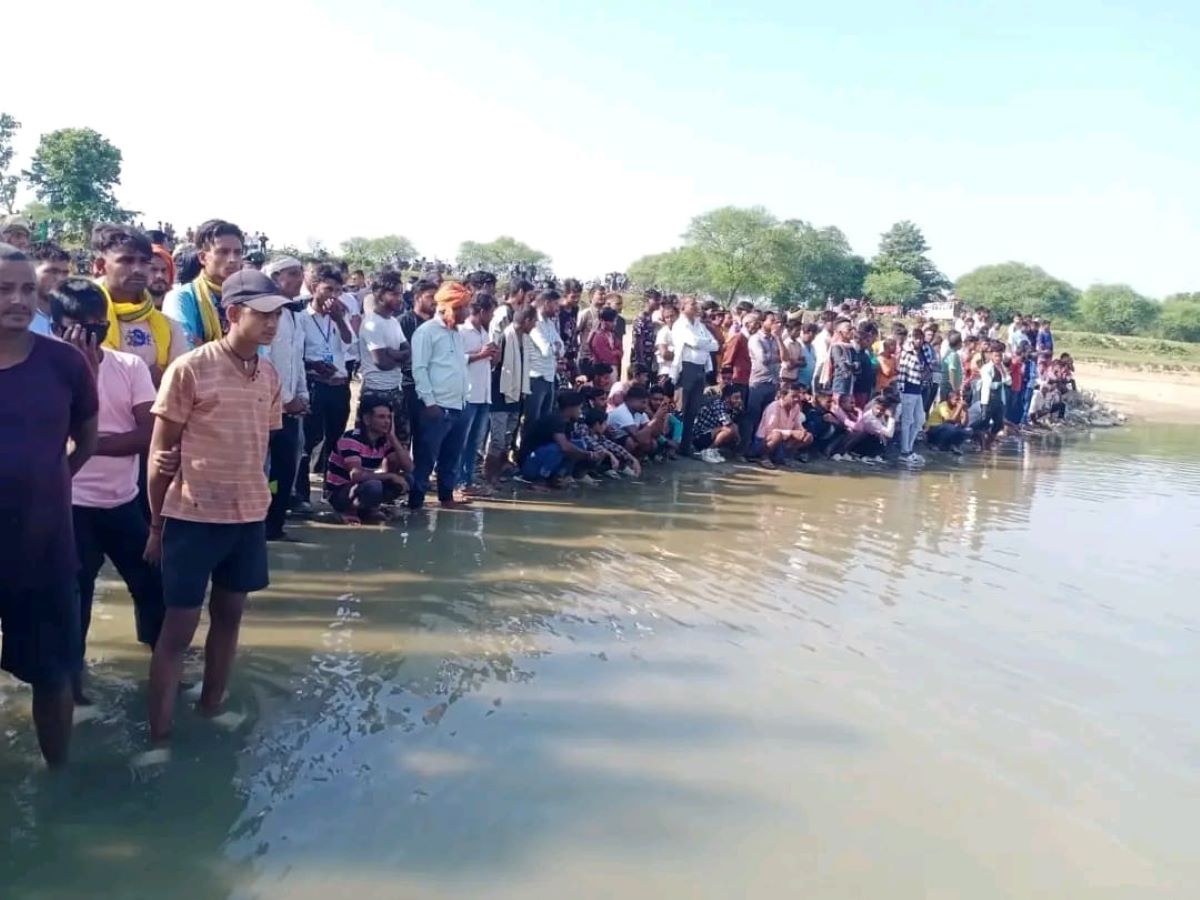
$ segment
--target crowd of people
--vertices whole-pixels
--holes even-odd
[[[150,738],[158,746],[169,742],[184,660],[207,596],[210,620],[198,710],[220,717],[247,595],[269,584],[267,542],[289,540],[287,521],[314,513],[314,485],[340,522],[386,521],[402,506],[419,512],[432,491],[441,509],[455,509],[495,493],[503,485],[542,492],[641,476],[645,466],[689,456],[715,465],[735,458],[771,469],[802,466],[814,459],[921,465],[918,443],[937,453],[989,448],[1000,434],[1045,426],[1063,415],[1065,393],[1075,389],[1070,356],[1055,356],[1051,323],[1017,316],[1005,331],[981,309],[952,322],[882,323],[867,304],[788,314],[645,290],[636,316],[625,318],[623,293],[569,279],[541,284],[477,270],[458,280],[384,270],[371,276],[330,259],[250,258],[246,235],[230,221],[210,220],[189,231],[192,243],[173,254],[151,234],[127,225],[99,224],[90,236],[91,278],[73,275],[70,253],[15,226],[0,230],[0,427],[8,452],[0,464],[0,512],[12,537],[2,542],[8,576],[0,590],[1,667],[32,686],[34,722],[43,755],[51,766],[66,762],[74,706],[89,703],[83,661],[96,577],[106,558],[130,589],[138,640],[152,648],[149,674]]]

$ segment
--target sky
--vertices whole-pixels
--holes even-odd
[[[953,279],[979,265],[1018,259],[1078,285],[1122,281],[1153,297],[1200,287],[1200,4],[1190,0],[874,1],[811,4],[794,0],[606,0],[602,3],[460,0],[252,0],[236,6],[59,0],[5,8],[0,107],[24,124],[16,145],[23,166],[42,133],[60,127],[94,127],[125,155],[119,202],[181,228],[217,216],[302,248],[315,239],[332,248],[351,235],[405,234],[425,255],[452,258],[460,241],[511,235],[551,255],[558,275],[589,278],[678,245],[691,217],[716,207],[762,205],[778,216],[840,227],[868,259],[891,223],[910,218],[924,230],[934,262]]]

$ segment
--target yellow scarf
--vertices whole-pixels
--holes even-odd
[[[120,323],[146,322],[154,342],[156,355],[156,365],[163,370],[168,363],[171,341],[171,331],[168,318],[156,309],[149,293],[143,290],[141,302],[118,302],[113,300],[103,281],[96,281],[107,300],[109,328],[104,344],[115,350],[121,350],[121,338]]]
[[[220,287],[212,282],[205,273],[201,273],[192,283],[196,294],[203,331],[204,342],[217,341],[223,336],[223,330],[217,308],[218,298],[220,294]]]

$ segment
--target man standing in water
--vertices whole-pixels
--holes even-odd
[[[150,667],[150,739],[158,744],[168,740],[185,654],[195,633],[210,580],[212,584],[203,685],[198,707],[202,715],[216,718],[223,702],[237,646],[241,618],[248,593],[264,589],[269,582],[264,519],[271,499],[263,466],[270,432],[282,426],[281,388],[276,370],[258,351],[274,340],[281,309],[289,303],[267,276],[250,268],[230,276],[221,286],[230,326],[228,334],[184,355],[169,367],[152,410],[156,418],[151,445],[149,480],[151,531],[145,552],[148,562],[161,560],[166,616]],[[179,472],[173,479],[158,467],[159,453],[179,448]]]
[[[273,493],[266,520],[266,540],[271,541],[286,541],[285,520],[293,498],[301,448],[303,441],[302,429],[303,417],[308,410],[309,394],[304,361],[304,334],[298,317],[303,314],[303,303],[298,299],[303,283],[303,267],[300,261],[292,257],[282,257],[269,262],[264,270],[275,284],[277,292],[291,302],[281,310],[275,336],[270,347],[269,357],[280,379],[283,417],[281,429],[272,432],[270,439],[269,482]]]
[[[29,331],[37,296],[35,268],[26,256],[14,247],[0,243],[0,443],[8,452],[0,453],[0,530],[6,536],[0,543],[0,630],[3,634],[0,667],[32,687],[33,719],[43,757],[51,768],[66,764],[72,723],[72,679],[81,669],[80,613],[75,580],[78,566],[71,515],[71,479],[96,450],[98,400],[95,382],[82,355],[74,347]],[[100,342],[89,335],[88,346],[95,350]]]
[[[52,294],[51,304],[55,335],[80,349],[96,380],[99,402],[98,423],[99,435],[96,452],[72,480],[73,525],[80,566],[78,584],[81,619],[81,654],[85,651],[97,576],[107,556],[119,573],[133,599],[136,635],[139,642],[153,648],[163,621],[161,573],[141,557],[148,538],[148,521],[138,500],[140,459],[148,450],[153,422],[150,410],[156,394],[148,366],[138,356],[110,349],[99,335],[110,329],[108,301],[98,284],[83,278],[69,278]],[[78,705],[90,704],[83,692],[83,670],[74,679],[74,702]],[[91,333],[101,340],[88,342]]]
[[[439,502],[442,508],[455,508],[454,490],[462,451],[466,439],[467,419],[464,413],[468,389],[468,365],[462,336],[457,327],[466,321],[471,294],[462,283],[445,282],[436,294],[436,314],[415,331],[412,340],[412,367],[421,425],[414,439],[415,457],[414,483],[410,494],[409,505],[412,510],[422,509],[431,476],[436,465]]]
[[[190,347],[195,348],[202,344],[220,339],[226,324],[222,298],[222,285],[225,280],[241,270],[245,236],[237,226],[224,220],[208,220],[197,229],[195,241],[202,270],[196,279],[169,292],[163,302],[163,312],[182,326]]]
[[[688,456],[694,452],[693,441],[695,421],[706,385],[705,378],[706,369],[710,362],[710,354],[718,351],[718,343],[698,316],[698,300],[690,295],[682,300],[680,318],[673,324],[672,335],[676,356],[672,371],[677,390],[677,403],[683,422],[683,431],[680,448],[681,454]]]

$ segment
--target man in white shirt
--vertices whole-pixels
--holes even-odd
[[[532,423],[554,411],[554,395],[559,362],[564,353],[564,344],[558,332],[558,307],[560,295],[556,290],[542,290],[534,300],[534,306],[538,313],[538,323],[528,337],[527,353],[530,379],[530,395],[526,410],[526,422]]]
[[[817,380],[825,370],[830,351],[830,346],[838,317],[832,310],[826,310],[819,316],[820,328],[812,342],[812,346],[815,363],[812,382],[809,386],[811,390],[816,390],[816,384]]]
[[[269,357],[281,380],[282,428],[271,433],[269,441],[269,480],[272,496],[266,519],[266,539],[271,542],[288,540],[283,526],[293,496],[302,440],[302,422],[309,405],[309,395],[304,360],[304,337],[298,318],[303,315],[303,304],[297,299],[303,284],[303,267],[300,261],[292,257],[280,257],[269,262],[263,271],[273,280],[282,296],[294,301],[282,310],[275,337],[269,348]]]
[[[401,276],[395,273],[382,273],[372,285],[373,309],[364,316],[359,333],[362,391],[385,399],[392,409],[394,432],[401,443],[407,446],[409,439],[409,420],[403,387],[403,366],[411,361],[411,349],[398,318],[403,305],[403,284]]]
[[[82,629],[81,649],[86,645],[96,578],[106,557],[110,559],[127,586],[134,603],[137,640],[152,647],[157,642],[164,615],[161,571],[141,558],[150,529],[138,500],[139,456],[148,450],[153,423],[150,409],[156,395],[148,367],[138,356],[105,348],[102,341],[88,341],[85,328],[109,327],[107,298],[93,282],[70,277],[49,294],[54,335],[78,347],[96,378],[99,402],[97,450],[72,479],[72,511],[75,541],[80,565],[77,575]],[[76,705],[87,705],[81,672],[74,677],[73,690]]]
[[[488,292],[475,293],[471,301],[469,318],[458,329],[462,336],[468,371],[468,386],[465,410],[466,423],[466,437],[463,448],[457,486],[467,493],[479,493],[474,483],[477,458],[489,425],[492,385],[492,367],[499,359],[499,349],[489,338],[489,327],[496,305],[494,297]]]
[[[310,497],[309,470],[323,475],[329,455],[346,429],[350,412],[350,390],[345,351],[354,338],[346,319],[346,311],[339,299],[342,289],[342,278],[339,268],[321,265],[309,276],[312,296],[306,309],[298,317],[303,337],[303,352],[309,390],[309,411],[304,420],[304,449],[295,487],[298,510],[307,511]],[[319,444],[319,454],[312,456]]]
[[[672,372],[675,356],[672,328],[678,316],[677,310],[673,307],[663,306],[660,311],[662,325],[657,331],[655,343],[656,372],[660,375],[667,375]]]
[[[681,300],[680,316],[671,329],[675,356],[672,371],[676,387],[676,403],[684,424],[680,450],[683,455],[689,456],[694,452],[692,440],[695,421],[706,385],[705,377],[707,369],[711,364],[711,354],[720,349],[717,340],[698,316],[699,304],[695,297],[689,296]]]
[[[462,283],[445,281],[436,294],[436,311],[433,317],[416,329],[412,339],[412,369],[421,423],[414,442],[415,460],[412,489],[409,494],[409,509],[418,510],[423,507],[431,476],[436,466],[439,504],[444,509],[458,508],[464,501],[455,499],[454,492],[462,451],[466,438],[467,421],[464,412],[468,390],[468,363],[462,335],[457,328],[466,321],[471,294]]]

